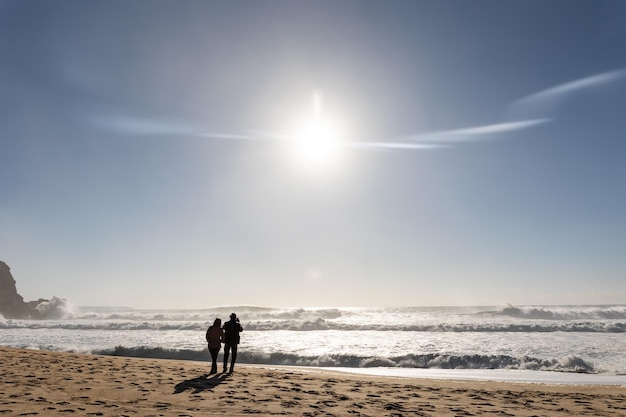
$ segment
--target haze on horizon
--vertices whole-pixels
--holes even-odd
[[[547,304],[626,304],[626,116],[626,2],[618,0],[590,1],[369,1],[154,1],[0,0],[0,258],[10,266],[20,294],[27,300],[57,296],[79,305],[149,308],[198,308],[229,305],[292,307]]]

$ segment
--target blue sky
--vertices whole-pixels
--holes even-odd
[[[626,303],[626,111],[626,1],[314,1],[61,1],[0,0],[0,259],[10,265],[24,299],[61,296],[78,305],[124,305],[142,308],[208,307],[218,305],[307,306],[565,304]]]

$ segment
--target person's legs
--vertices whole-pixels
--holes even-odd
[[[236,344],[231,346],[232,350],[232,355],[229,372],[232,373],[234,369],[235,361],[236,363],[237,354],[237,350],[238,344],[237,346]]]
[[[225,344],[224,349],[224,358],[223,356],[224,364],[223,371],[225,372],[227,371],[227,367],[230,350],[230,345],[226,344]]]
[[[217,359],[220,348],[211,348],[209,349],[211,356],[212,360],[212,364],[211,373],[216,373],[217,371]]]

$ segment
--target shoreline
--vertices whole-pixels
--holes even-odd
[[[320,371],[327,371],[348,374],[415,379],[422,379],[472,381],[501,382],[558,385],[609,385],[626,387],[626,374],[571,372],[546,370],[504,369],[499,368],[489,369],[446,368],[392,367],[378,366],[361,367],[339,366],[322,366],[266,363],[252,362],[240,362],[242,365],[261,368],[292,369],[315,372]],[[82,352],[68,351],[47,351],[51,352],[68,353],[87,355],[167,360],[204,363],[210,360],[206,351],[195,352],[194,356],[187,358],[180,358],[158,355],[154,356],[150,355],[114,354],[86,351]],[[20,348],[8,346],[0,346],[0,348],[21,349],[39,351],[41,350],[36,348]],[[222,356],[221,351],[219,359],[221,362]]]
[[[392,377],[439,380],[478,381],[552,385],[591,386],[615,386],[626,387],[626,375],[598,374],[573,373],[567,372],[519,370],[487,369],[476,370],[472,369],[428,369],[406,368],[321,368],[329,370],[354,374],[387,377]]]
[[[3,382],[0,392],[0,416],[36,415],[84,415],[191,416],[204,414],[238,416],[253,414],[270,415],[400,416],[477,415],[486,414],[528,416],[538,415],[553,416],[583,415],[626,416],[626,394],[623,387],[612,385],[557,385],[504,382],[416,378],[354,374],[341,370],[237,364],[233,374],[208,375],[210,363],[178,360],[105,356],[5,348],[0,348],[0,377]]]

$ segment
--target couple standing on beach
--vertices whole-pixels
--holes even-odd
[[[221,347],[221,343],[224,342],[224,363],[223,372],[226,373],[227,369],[229,355],[232,351],[229,373],[233,372],[237,356],[237,348],[240,341],[240,333],[243,329],[235,313],[231,313],[229,321],[224,324],[223,329],[221,326],[221,318],[216,318],[212,326],[209,327],[206,333],[206,339],[208,344],[208,348],[212,358],[212,365],[211,374],[217,373],[217,357]]]

